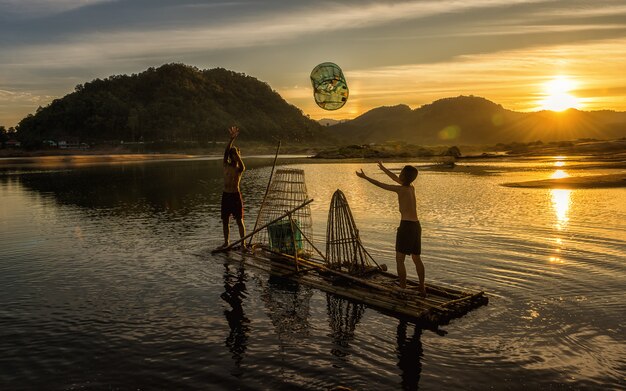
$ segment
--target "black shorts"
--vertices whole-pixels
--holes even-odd
[[[412,254],[421,255],[421,226],[419,221],[413,221],[401,220],[400,225],[397,230],[395,250],[406,255]]]
[[[232,193],[227,192],[223,192],[222,196],[221,205],[221,219],[224,221],[228,221],[230,214],[236,219],[243,219],[243,206],[242,197],[240,192]]]

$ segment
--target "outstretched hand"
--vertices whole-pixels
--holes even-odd
[[[230,138],[233,140],[238,136],[240,131],[238,127],[236,126],[232,126],[228,129],[230,136]]]
[[[366,174],[364,173],[362,169],[359,171],[361,172],[357,171],[356,170],[356,175],[361,178],[366,178]]]

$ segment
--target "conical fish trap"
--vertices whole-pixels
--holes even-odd
[[[338,270],[344,269],[351,273],[356,274],[363,272],[371,268],[372,266],[368,259],[369,255],[363,247],[359,237],[359,233],[344,193],[338,189],[333,195],[330,206],[327,225],[326,250],[326,259],[329,267]]]
[[[288,216],[272,224],[258,234],[258,238],[260,242],[274,251],[286,254],[296,254],[301,257],[311,255],[312,247],[305,238],[312,239],[312,223],[310,206],[307,205],[291,213],[291,221]],[[304,169],[278,169],[275,173],[265,201],[260,210],[259,225],[263,225],[278,218],[287,212],[299,206],[308,199],[308,195],[304,175]],[[297,226],[292,228],[292,221]]]

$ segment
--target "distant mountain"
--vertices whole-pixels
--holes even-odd
[[[415,144],[435,145],[440,144],[488,144],[516,142],[571,140],[585,138],[610,139],[626,137],[626,112],[602,111],[586,112],[573,109],[562,112],[543,111],[528,113],[514,112],[484,98],[469,96],[442,99],[413,110],[405,105],[375,108],[352,120],[332,126],[332,132],[346,143],[355,143],[382,142],[395,140]]]
[[[315,121],[309,119],[296,107],[289,104],[267,84],[249,76],[220,68],[203,70],[181,64],[167,64],[157,68],[150,68],[140,74],[111,76],[103,80],[97,79],[76,87],[75,91],[61,98],[23,119],[17,127],[19,138],[27,145],[36,146],[44,140],[74,139],[81,142],[97,143],[127,141],[178,141],[206,143],[217,140],[224,141],[227,135],[226,129],[234,124],[241,128],[241,140],[254,140],[271,143],[276,139],[290,140],[291,142],[329,140],[329,133]]]
[[[349,120],[342,119],[344,120],[338,120],[326,118],[324,118],[317,121],[320,125],[327,127],[332,126],[348,121]]]

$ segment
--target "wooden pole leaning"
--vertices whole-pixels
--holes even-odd
[[[313,199],[309,199],[298,206],[289,211],[282,215],[254,230],[254,231],[226,247],[215,249],[210,253],[217,253],[229,251],[231,249],[235,246],[243,242],[263,229],[264,229],[270,225],[275,223],[283,219],[288,216],[292,213],[296,211],[313,202]]]
[[[295,262],[295,265],[296,271],[299,271],[298,260],[298,252],[296,238],[296,232],[295,227],[297,226],[294,220],[293,220],[291,212],[288,212],[288,217],[290,222],[290,226],[292,239],[292,243],[294,254],[293,254]]]
[[[279,152],[281,145],[281,141],[279,141],[277,147],[272,167],[265,193],[261,203],[260,208],[258,212],[253,230],[253,234],[254,234],[257,228],[263,208],[264,207],[266,198],[269,192],[270,187],[272,180]],[[251,235],[248,242],[248,246],[250,245],[255,235]]]
[[[296,228],[301,234],[305,239],[318,254],[325,263],[327,265],[328,265],[328,261],[327,259],[305,234],[300,228],[300,227],[296,225]]]

